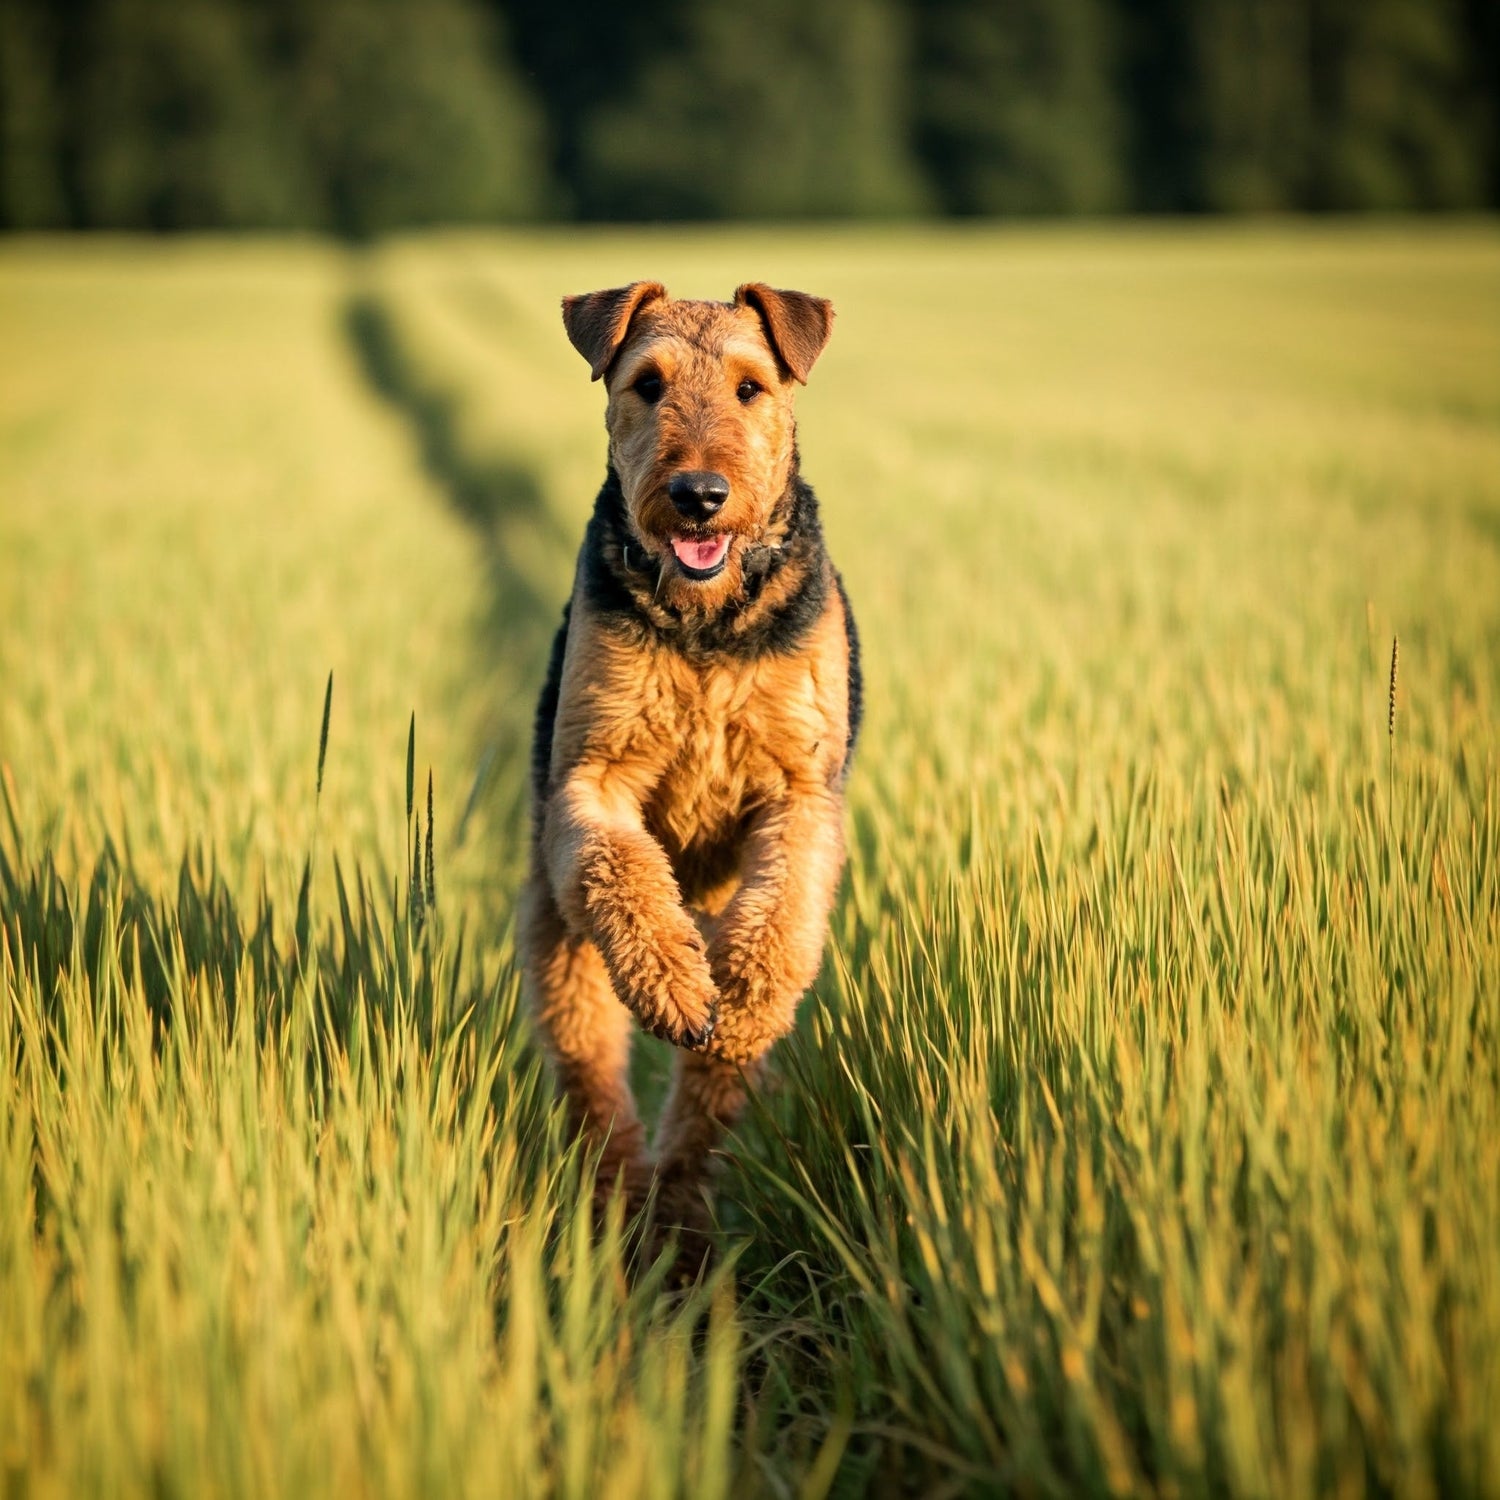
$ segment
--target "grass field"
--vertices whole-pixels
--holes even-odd
[[[356,256],[311,241],[0,243],[0,1490],[21,1495],[151,1495],[1500,1494],[1500,230],[1455,226],[419,237]],[[563,1136],[517,1000],[510,921],[525,837],[524,764],[532,700],[603,460],[602,398],[560,330],[558,296],[639,276],[712,297],[751,277],[833,296],[839,327],[802,401],[802,451],[866,639],[869,714],[850,793],[852,859],[824,969],[768,1093],[732,1142],[722,1187],[723,1266],[691,1295],[625,1280],[616,1236],[594,1245],[585,1213],[589,1165]],[[410,904],[409,764],[419,824],[434,775],[436,908]],[[641,1041],[641,1089],[659,1096],[665,1052]],[[1391,639],[1400,633],[1399,694],[1388,734]]]

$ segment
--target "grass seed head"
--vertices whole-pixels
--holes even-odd
[[[425,854],[425,868],[426,902],[429,907],[435,906],[434,815],[433,773],[430,767],[427,791],[427,820]]]
[[[422,862],[422,833],[420,815],[418,813],[412,845],[411,864],[409,878],[408,901],[409,911],[413,932],[420,931],[425,913]]]
[[[415,716],[414,710],[410,717],[406,762],[406,812],[408,825],[410,829],[414,808],[414,762]]]
[[[333,687],[333,671],[330,670],[326,685],[319,741],[315,795],[320,797],[326,759],[331,715],[331,703]]]
[[[1388,692],[1388,737],[1393,737],[1396,716],[1398,673],[1399,637],[1393,636],[1390,664]]]

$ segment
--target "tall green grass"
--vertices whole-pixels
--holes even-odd
[[[411,239],[351,261],[314,246],[8,246],[0,256],[0,326],[21,357],[0,371],[0,783],[0,1088],[0,1464],[19,1491],[602,1493],[1493,1494],[1500,1471],[1500,734],[1500,238],[1475,225],[1442,230],[635,234]],[[867,642],[869,715],[850,792],[851,865],[823,975],[723,1168],[721,1269],[686,1296],[627,1273],[619,1223],[596,1245],[586,1219],[590,1165],[563,1132],[517,1002],[509,919],[522,853],[526,738],[540,661],[602,463],[599,397],[556,326],[559,295],[648,274],[684,294],[723,295],[748,275],[833,296],[840,324],[803,400],[803,453]],[[642,1093],[659,1093],[665,1049],[641,1045]]]

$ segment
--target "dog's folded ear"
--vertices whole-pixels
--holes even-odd
[[[565,297],[562,304],[563,321],[570,341],[590,365],[592,379],[597,381],[605,375],[627,335],[632,318],[644,304],[666,296],[666,289],[659,282],[639,281],[627,286]]]
[[[762,317],[770,342],[782,362],[799,383],[805,384],[812,368],[830,337],[833,319],[833,308],[830,301],[798,291],[775,289],[760,283],[746,283],[738,287],[735,294],[735,305],[753,307]]]

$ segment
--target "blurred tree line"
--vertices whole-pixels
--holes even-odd
[[[561,218],[592,219],[1448,209],[1500,206],[1500,0],[753,0],[66,0],[0,0],[0,226],[19,228],[319,227],[358,237],[401,225]]]

